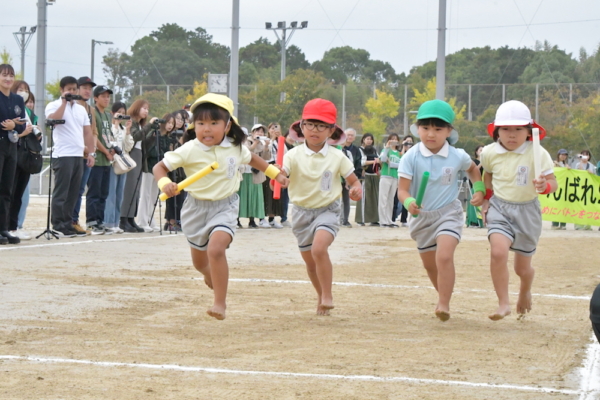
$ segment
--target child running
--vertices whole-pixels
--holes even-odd
[[[333,146],[345,143],[346,136],[341,128],[335,124],[337,117],[337,111],[335,105],[329,101],[317,98],[309,101],[304,108],[301,120],[292,124],[288,133],[292,140],[305,142],[285,153],[283,168],[290,178],[289,193],[290,202],[294,204],[292,216],[292,230],[297,239],[302,257],[306,264],[308,275],[318,295],[317,315],[329,315],[330,310],[334,308],[332,294],[332,264],[327,250],[332,243],[339,229],[342,187],[340,177],[344,178],[350,187],[349,194],[351,199],[358,200],[363,196],[360,184],[354,173],[354,165],[342,152]]]
[[[481,157],[481,163],[484,169],[484,180],[487,190],[482,210],[482,214],[487,224],[491,251],[490,269],[493,283],[500,304],[495,312],[489,315],[490,320],[497,321],[511,314],[508,288],[509,274],[507,265],[509,250],[515,252],[514,268],[521,281],[516,313],[524,314],[530,311],[532,307],[531,288],[535,273],[531,263],[542,229],[542,219],[538,195],[553,193],[558,187],[553,171],[553,160],[545,149],[541,148],[541,175],[536,177],[534,173],[534,158],[532,141],[532,128],[539,128],[541,140],[547,132],[532,120],[530,110],[521,102],[512,100],[502,104],[497,111],[494,123],[488,124],[488,132],[495,142],[484,148]]]
[[[476,206],[482,205],[485,189],[479,169],[464,150],[452,147],[458,140],[458,132],[451,126],[456,116],[450,105],[442,100],[431,100],[422,104],[418,111],[416,124],[411,126],[411,133],[422,141],[410,149],[402,158],[398,169],[399,181],[398,197],[410,214],[418,216],[410,220],[409,229],[411,236],[416,242],[425,269],[439,297],[434,314],[442,321],[447,321],[450,317],[450,302],[455,281],[454,252],[460,240],[464,222],[462,205],[458,198],[458,175],[461,170],[466,171],[473,184],[475,193],[470,203]],[[423,202],[419,207],[411,195],[416,195],[421,183],[424,172],[429,172],[430,176]]]
[[[187,177],[216,161],[219,163],[219,168],[185,189],[188,193],[181,212],[182,230],[189,242],[194,267],[203,274],[206,285],[214,291],[214,305],[207,310],[208,315],[222,321],[226,316],[226,298],[229,272],[225,252],[232,241],[235,233],[239,204],[239,198],[237,194],[240,184],[238,168],[241,164],[247,164],[262,171],[269,177],[278,181],[283,187],[287,187],[288,179],[277,167],[268,164],[256,154],[251,154],[247,147],[242,145],[245,135],[233,114],[234,108],[232,100],[225,96],[210,93],[203,96],[196,100],[190,109],[193,115],[193,121],[184,135],[184,144],[175,150],[165,154],[164,159],[152,169],[159,188],[170,197],[177,195],[177,184],[171,181],[166,174],[182,166]]]

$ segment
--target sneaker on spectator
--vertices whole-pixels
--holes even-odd
[[[401,226],[404,227],[408,227],[408,224],[406,223],[401,223]]]
[[[77,232],[73,230],[64,228],[66,229],[54,229],[53,232],[60,237],[67,238],[72,238],[77,236]]]
[[[10,231],[10,234],[17,237],[21,240],[30,240],[31,238],[31,237],[27,232],[22,229],[18,229],[15,231]]]
[[[248,228],[257,229],[258,227],[258,226],[254,221],[250,221],[248,227]]]
[[[100,229],[104,230],[104,234],[107,235],[112,235],[114,232],[110,229],[105,227],[103,224],[99,224],[98,227]]]
[[[72,230],[74,230],[76,232],[77,236],[84,236],[91,235],[91,230],[87,230],[80,226],[79,224],[73,223],[72,226]]]
[[[111,231],[116,234],[120,234],[124,233],[124,230],[118,227],[113,227],[111,228],[106,228],[106,229]]]
[[[154,232],[154,229],[152,227],[148,226],[140,226],[140,227],[145,233],[149,233]]]
[[[342,224],[342,226],[347,228],[351,228],[353,227],[351,223],[350,222],[346,222]]]
[[[287,220],[284,221],[282,221],[281,224],[283,227],[291,227],[291,223]]]
[[[277,229],[281,229],[284,227],[280,223],[275,220],[269,222],[270,227]]]
[[[8,244],[8,239],[2,236],[1,238],[0,236],[0,245],[4,245]]]
[[[90,226],[91,230],[91,235],[93,236],[100,235],[104,235],[105,233],[105,232],[104,228],[98,225],[93,225],[95,226]]]
[[[262,219],[261,221],[260,219],[259,227],[262,228],[271,228],[271,226],[268,221],[267,219]]]

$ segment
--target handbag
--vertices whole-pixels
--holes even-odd
[[[43,158],[41,153],[42,147],[35,135],[30,134],[22,138],[21,138],[17,156],[17,166],[29,174],[36,174],[42,171],[43,163]]]
[[[113,162],[112,166],[116,175],[121,175],[126,173],[134,169],[137,165],[135,161],[127,153],[123,152],[120,154],[115,154],[113,157]]]

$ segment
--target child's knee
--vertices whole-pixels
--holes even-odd
[[[209,259],[216,259],[225,257],[226,247],[216,243],[217,244],[211,245],[209,244],[207,251],[207,255]]]
[[[514,267],[515,273],[520,277],[527,277],[531,276],[535,274],[535,270],[531,264],[532,263],[526,263],[524,264],[516,264]]]

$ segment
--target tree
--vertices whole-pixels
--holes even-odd
[[[389,94],[379,90],[376,90],[376,98],[369,98],[366,103],[366,107],[369,115],[362,114],[361,117],[363,130],[366,132],[372,133],[376,139],[380,139],[387,133],[387,119],[392,118],[398,115],[398,110],[400,106],[400,102],[396,100],[392,94]]]
[[[60,78],[58,77],[54,80],[50,81],[46,83],[46,89],[47,93],[51,96],[52,100],[56,100],[61,97]]]
[[[132,83],[128,77],[131,73],[130,68],[130,56],[123,52],[121,52],[117,49],[109,49],[107,53],[103,58],[103,65],[104,63],[103,71],[107,79],[108,86],[111,87],[115,95],[115,101],[121,101],[124,96],[124,90]]]
[[[239,50],[240,65],[249,64],[253,66],[257,69],[275,67],[278,63],[280,58],[278,49],[265,38],[261,37],[258,40],[243,47]]]
[[[207,83],[207,77],[206,74],[203,78],[205,79],[201,82],[195,80],[194,85],[192,91],[186,98],[186,102],[188,103],[192,103],[199,98],[208,92]]]
[[[536,44],[536,53],[529,65],[525,68],[519,80],[524,83],[546,83],[553,84],[574,82],[575,70],[577,64],[576,60],[572,58],[571,53],[567,54],[564,50],[560,50],[556,45],[552,46],[546,41],[542,44],[538,41]]]
[[[2,53],[1,51],[0,55],[0,59],[2,64],[7,64],[12,65],[13,61],[12,56],[4,46]]]
[[[425,88],[422,92],[418,89],[414,89],[414,95],[409,102],[409,110],[418,110],[419,106],[425,102],[436,98],[436,80],[437,79],[433,78],[428,81]],[[456,115],[455,120],[460,120],[464,119],[464,114],[466,110],[466,105],[458,106],[456,97],[451,97],[444,100],[449,103]]]
[[[363,49],[355,49],[349,46],[344,46],[331,49],[326,52],[321,60],[314,62],[312,66],[314,70],[322,72],[327,79],[335,83],[340,83],[344,84],[351,80],[358,82],[380,82],[384,80],[390,81],[394,81],[398,79],[392,67],[387,63],[370,59],[370,53]]]

